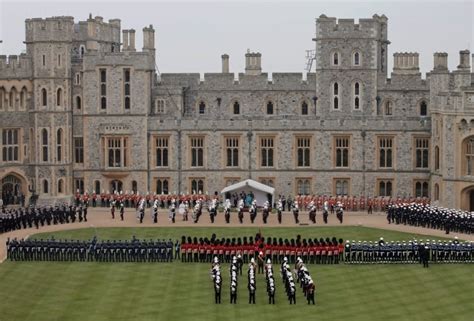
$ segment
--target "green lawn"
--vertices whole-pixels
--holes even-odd
[[[229,305],[227,265],[223,265],[224,279],[223,305],[213,304],[213,290],[209,275],[209,265],[196,263],[86,263],[6,262],[0,265],[0,321],[109,320],[246,320],[331,320],[424,320],[473,320],[474,265],[432,265],[427,270],[418,265],[375,265],[362,266],[334,265],[330,266],[308,265],[317,287],[316,306],[308,306],[300,290],[297,294],[297,306],[290,306],[285,297],[282,283],[276,274],[277,288],[276,305],[268,306],[263,276],[257,276],[257,305],[248,305],[245,274],[239,283],[239,297],[237,305]],[[77,238],[86,239],[96,234],[101,238],[124,239],[135,235],[139,238],[179,238],[183,235],[208,236],[214,232],[219,236],[253,236],[258,230],[254,228],[108,228],[104,229],[84,229],[54,233],[56,238]],[[299,233],[304,237],[330,237],[375,240],[382,236],[388,240],[401,240],[419,236],[389,231],[357,227],[333,227],[301,228],[262,228],[263,236],[292,237]],[[36,236],[45,238],[50,235],[43,234]]]

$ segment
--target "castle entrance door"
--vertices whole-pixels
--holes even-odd
[[[20,204],[21,199],[22,195],[21,181],[17,177],[12,175],[9,175],[2,179],[1,183],[2,189],[2,199],[4,205],[15,204]]]

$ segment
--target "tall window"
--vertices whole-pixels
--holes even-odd
[[[132,188],[131,188],[133,193],[135,193],[133,194],[137,193],[138,189],[138,186],[137,181],[133,180],[132,183]]]
[[[76,107],[79,111],[82,107],[82,103],[81,98],[80,96],[76,96]]]
[[[361,86],[359,82],[355,82],[353,86],[353,107],[355,110],[359,110],[361,106],[360,105],[360,93],[361,89],[360,86]]]
[[[301,114],[304,115],[308,115],[308,104],[305,102],[304,101],[301,105]]]
[[[19,129],[2,129],[2,160],[5,162],[14,162],[19,161]]]
[[[272,137],[263,137],[260,139],[261,159],[261,167],[273,167],[274,165],[274,138]]]
[[[80,85],[81,81],[80,83],[80,73],[76,73],[75,76],[75,83],[76,85]]]
[[[157,99],[155,102],[155,109],[154,113],[157,114],[164,114],[165,112],[166,101],[163,99]]]
[[[393,138],[391,137],[379,137],[378,141],[379,153],[379,167],[382,168],[392,168],[393,166]]]
[[[427,181],[416,181],[415,184],[415,197],[428,197],[429,193],[428,189],[429,187],[429,185]]]
[[[338,196],[347,196],[349,193],[349,180],[347,179],[336,179],[335,182],[335,194]]]
[[[470,176],[474,175],[474,138],[471,137],[466,140],[465,145],[465,162],[466,172],[465,170],[466,175],[470,175]]]
[[[192,179],[191,180],[191,189],[192,193],[196,193],[200,194],[204,193],[204,179],[196,178]]]
[[[229,167],[238,167],[239,165],[239,138],[237,137],[227,137],[225,138],[226,146],[226,166]]]
[[[62,90],[60,87],[58,90],[57,88],[57,93],[56,100],[57,106],[62,106]]]
[[[267,116],[268,115],[273,115],[274,113],[274,107],[272,102],[270,101],[271,102],[267,102],[266,109]]]
[[[128,143],[128,138],[124,137],[107,137],[106,140],[106,146],[107,150],[106,157],[106,163],[108,167],[115,168],[128,167],[127,150],[128,146],[127,141]]]
[[[10,109],[14,109],[15,106],[16,108],[16,95],[17,95],[15,87],[10,90],[9,97],[9,105]]]
[[[340,167],[345,168],[349,167],[349,156],[350,142],[350,138],[348,137],[336,137],[335,140],[335,167]]]
[[[427,138],[416,138],[415,141],[415,164],[416,168],[428,168],[429,162],[429,139]]]
[[[83,163],[84,157],[83,141],[83,137],[75,137],[74,140],[75,159],[75,163]]]
[[[434,186],[434,200],[437,201],[439,200],[439,185],[436,183]]]
[[[94,191],[96,194],[100,194],[101,192],[101,188],[100,181],[96,180],[98,181],[95,181],[94,186]]]
[[[42,65],[45,66],[46,66],[46,56],[44,55],[42,55]]]
[[[130,110],[131,102],[131,88],[130,73],[130,69],[126,68],[128,69],[124,69],[124,108],[128,110],[129,108]]]
[[[384,115],[390,116],[390,114],[391,116],[393,111],[392,108],[393,110],[392,102],[390,101],[386,101],[384,105]]]
[[[190,138],[191,146],[191,167],[203,167],[204,165],[204,138],[202,137],[192,137]]]
[[[360,64],[360,53],[358,52],[354,52],[353,57],[353,65],[355,66],[359,66]]]
[[[156,194],[160,195],[163,194],[169,194],[169,179],[167,178],[158,178],[156,181]]]
[[[57,162],[62,162],[62,157],[63,147],[62,149],[63,143],[63,131],[62,129],[58,129],[57,131],[56,140],[56,156]]]
[[[42,102],[42,106],[46,107],[47,105],[47,91],[44,87],[41,91]]]
[[[384,196],[382,197],[388,196],[392,197],[392,189],[393,185],[392,180],[380,180],[378,183],[378,190],[379,188],[378,195],[380,196]]]
[[[205,103],[201,101],[199,104],[199,114],[204,114],[205,112],[206,107]]]
[[[339,54],[338,52],[334,52],[332,55],[332,65],[337,66],[339,66],[340,61],[339,58],[340,60]]]
[[[440,161],[439,148],[437,145],[435,148],[435,170],[439,170],[440,168]]]
[[[48,180],[44,179],[43,181],[43,184],[42,189],[43,187],[43,192],[44,194],[48,194],[49,192],[49,184]]]
[[[26,107],[26,96],[27,92],[26,88],[22,88],[21,92],[20,93],[20,107],[21,109],[25,109]]]
[[[339,94],[340,90],[339,85],[337,82],[332,85],[332,97],[333,109],[339,109]]]
[[[49,151],[48,136],[48,132],[46,129],[42,129],[41,133],[42,151],[42,161],[44,162],[48,162],[49,156]]]
[[[82,178],[77,178],[79,179],[75,179],[75,192],[82,194],[84,193],[84,179]]]
[[[61,56],[59,53],[57,61],[58,63],[58,67],[62,66],[61,65]]]
[[[297,194],[302,195],[307,195],[311,194],[311,180],[309,179],[296,179]]]
[[[428,110],[427,103],[425,101],[421,101],[419,108],[420,112],[420,116],[427,116],[428,112]]]
[[[101,109],[105,110],[107,107],[107,74],[106,69],[101,69],[99,70],[100,84],[100,103]]]
[[[233,114],[236,115],[240,114],[240,104],[238,102],[234,102],[233,107]]]
[[[57,193],[60,194],[64,193],[63,181],[64,180],[60,179],[58,181],[57,189]]]
[[[158,137],[155,139],[156,151],[156,166],[159,167],[168,167],[169,165],[169,137]]]
[[[310,137],[299,137],[296,139],[297,155],[297,167],[309,167],[310,165],[310,149],[311,141]]]
[[[4,109],[5,93],[5,89],[2,87],[0,87],[0,110],[3,110]]]

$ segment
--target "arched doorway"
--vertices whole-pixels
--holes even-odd
[[[122,181],[118,180],[112,180],[111,183],[111,192],[114,193],[116,192],[119,193],[123,190],[123,185]]]
[[[1,181],[1,188],[2,192],[1,195],[4,205],[19,204],[24,205],[25,200],[25,196],[23,190],[24,186],[22,180],[16,176],[11,174],[4,177]]]

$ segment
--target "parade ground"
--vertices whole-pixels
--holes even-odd
[[[222,264],[223,278],[222,304],[214,305],[214,291],[209,275],[210,263],[186,263],[176,260],[170,263],[33,262],[17,262],[5,261],[0,264],[0,321],[33,320],[38,321],[73,320],[243,320],[472,320],[473,310],[474,277],[472,264],[432,264],[425,270],[418,264],[369,264],[307,265],[316,285],[316,305],[308,305],[301,290],[297,288],[296,305],[289,305],[279,273],[276,276],[276,305],[268,305],[263,273],[257,275],[256,305],[248,305],[246,264],[238,285],[238,298],[236,306],[229,304],[228,264]],[[159,213],[158,224],[152,224],[148,211],[143,224],[139,224],[132,209],[127,209],[124,221],[112,220],[108,209],[90,209],[87,223],[46,226],[38,230],[32,229],[19,230],[1,235],[1,256],[5,255],[5,242],[7,237],[49,238],[86,240],[96,236],[100,239],[121,240],[130,239],[134,236],[140,239],[165,239],[180,240],[182,235],[201,237],[210,237],[213,232],[219,237],[235,237],[252,236],[259,232],[265,237],[295,238],[298,233],[303,237],[333,237],[346,239],[377,241],[382,235],[385,240],[436,239],[446,238],[443,231],[387,224],[384,214],[346,213],[342,226],[332,214],[326,227],[322,225],[322,218],[318,215],[316,225],[306,225],[308,219],[304,212],[300,216],[301,225],[296,225],[290,213],[285,213],[281,227],[273,214],[268,225],[262,224],[260,215],[253,226],[247,218],[241,227],[234,214],[230,224],[225,224],[222,213],[218,214],[215,224],[211,226],[208,215],[203,214],[199,223],[182,222],[179,216],[174,226],[168,219],[165,211]],[[473,239],[473,235],[458,235],[460,239]],[[275,263],[275,272],[280,267]]]

